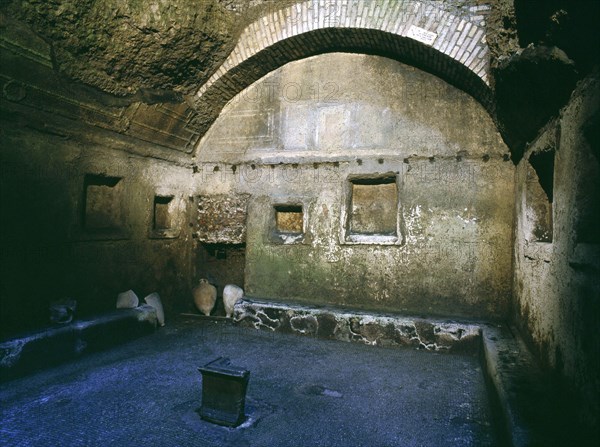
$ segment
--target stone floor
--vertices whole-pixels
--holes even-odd
[[[433,353],[411,349],[378,347],[235,327],[225,323],[189,317],[170,322],[154,334],[116,348],[0,385],[0,446],[92,447],[99,446],[260,446],[328,446],[376,447],[393,446],[497,446],[483,374],[477,356]],[[201,420],[196,412],[201,402],[201,376],[196,368],[220,356],[228,356],[234,364],[251,370],[246,407],[247,422],[236,429],[217,426]]]

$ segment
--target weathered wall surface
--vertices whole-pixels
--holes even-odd
[[[488,114],[472,98],[435,77],[392,60],[371,56],[332,53],[295,62],[275,71],[234,98],[200,144],[195,155],[198,164],[197,183],[201,195],[250,193],[247,222],[245,288],[248,294],[255,297],[421,313],[499,318],[505,316],[509,305],[512,272],[511,261],[514,168]],[[388,234],[355,234],[351,228],[362,207],[389,220],[391,206],[396,226],[382,225]],[[284,212],[301,210],[304,232],[291,234],[277,228],[277,205]],[[380,183],[369,203],[360,203],[356,191]],[[392,178],[397,193],[377,193],[389,189],[382,186]],[[372,228],[362,222],[358,227]],[[379,225],[374,217],[373,229]]]
[[[227,55],[244,25],[265,11],[275,8],[270,0],[206,0],[148,1],[86,0],[50,2],[35,0],[9,1],[0,6],[0,11],[27,23],[37,34],[53,44],[55,68],[68,76],[108,92],[126,96],[147,88],[149,95],[193,90],[196,83],[207,77]],[[286,7],[290,0],[277,0],[278,7]],[[171,99],[177,98],[171,93]]]
[[[578,387],[585,399],[588,418],[597,418],[600,399],[600,338],[598,331],[600,304],[600,234],[598,230],[600,186],[600,174],[598,140],[598,113],[600,101],[600,85],[597,73],[580,84],[558,120],[549,125],[536,141],[531,145],[518,167],[516,193],[515,296],[517,320],[541,360],[560,377],[567,378]],[[546,222],[551,234],[551,239],[539,240],[534,229],[539,220],[539,210],[548,209],[549,199],[545,196],[546,207],[541,206],[539,196],[530,192],[540,187],[530,165],[531,154],[554,152],[554,169],[548,173],[541,171],[542,183],[550,184],[552,222]]]
[[[180,141],[165,116],[181,118],[175,111],[166,107],[131,104],[66,79],[52,69],[52,47],[27,29],[0,17],[0,74],[0,160],[2,249],[0,253],[0,324],[2,335],[49,324],[48,302],[68,297],[78,300],[78,315],[114,308],[117,293],[132,288],[142,297],[156,290],[162,297],[167,311],[180,307],[180,300],[188,301],[192,265],[191,232],[189,224],[192,167],[185,153],[172,149],[188,143]],[[143,122],[134,117],[139,114],[149,119]]]
[[[91,141],[39,132],[10,120],[4,120],[0,137],[0,161],[2,233],[0,256],[2,279],[0,323],[3,334],[48,324],[48,305],[51,301],[69,297],[77,300],[79,315],[111,309],[115,306],[117,293],[132,288],[142,300],[146,294],[156,291],[161,295],[167,310],[173,309],[181,298],[189,293],[191,265],[191,233],[188,222],[191,169],[154,159],[131,155],[112,147],[114,142],[105,137],[100,145]]]

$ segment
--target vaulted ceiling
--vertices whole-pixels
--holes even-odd
[[[230,98],[263,75],[293,60],[329,51],[363,52],[388,56],[429,71],[466,91],[480,101],[496,120],[516,162],[525,145],[566,102],[577,80],[597,64],[600,47],[593,19],[598,17],[598,2],[553,0],[545,3],[506,0],[474,1],[376,1],[212,0],[138,1],[106,0],[9,0],[0,5],[2,115],[16,125],[25,123],[52,132],[65,132],[83,124],[131,140],[121,144],[167,159],[192,153],[197,143]]]

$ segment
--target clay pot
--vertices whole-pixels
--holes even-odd
[[[116,309],[121,309],[136,308],[139,304],[139,299],[135,293],[131,290],[127,290],[129,291],[123,292],[118,294],[116,305]]]
[[[227,318],[231,318],[233,314],[235,304],[243,297],[243,289],[233,284],[228,284],[230,285],[226,285],[223,291],[223,302]]]
[[[195,305],[197,309],[205,315],[209,316],[211,312],[215,305],[217,296],[217,289],[213,285],[209,284],[207,279],[200,279],[198,286],[194,288],[192,292]]]
[[[157,321],[160,326],[165,326],[165,319],[164,310],[162,304],[161,299],[158,293],[154,292],[144,298],[144,301],[149,305],[155,308],[157,316]]]

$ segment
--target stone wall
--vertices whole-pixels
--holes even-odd
[[[597,418],[600,399],[600,377],[598,321],[600,306],[600,285],[598,281],[600,266],[600,234],[598,230],[600,186],[598,123],[600,91],[597,71],[580,84],[559,118],[548,125],[526,151],[517,169],[516,198],[515,288],[516,318],[526,337],[542,362],[559,377],[566,378],[578,387],[578,397],[585,396],[585,404],[579,409],[590,419]],[[553,163],[539,163],[540,158],[552,159]]]
[[[116,149],[110,138],[103,138],[103,144],[96,144],[91,140],[45,133],[6,119],[0,138],[0,161],[2,229],[1,233],[0,268],[2,273],[1,318],[2,335],[49,324],[48,304],[52,301],[68,297],[78,300],[78,316],[114,309],[117,293],[132,288],[141,298],[154,291],[160,294],[168,311],[177,306],[181,297],[189,295],[191,271],[191,232],[188,224],[191,169],[155,159],[138,156]],[[87,128],[88,137],[96,132]]]
[[[245,287],[248,295],[261,298],[403,312],[500,318],[507,315],[511,291],[511,249],[514,167],[508,160],[507,151],[485,110],[469,96],[433,76],[391,60],[373,56],[333,53],[298,61],[280,68],[234,98],[199,145],[196,154],[198,190],[204,195],[250,194],[247,221]],[[282,226],[284,221],[300,216],[302,225]]]

